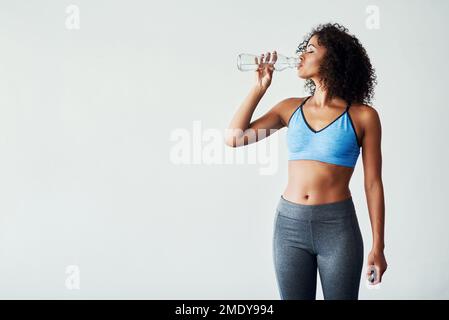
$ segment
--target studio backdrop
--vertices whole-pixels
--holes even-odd
[[[449,109],[446,102],[449,47],[447,39],[449,6],[448,1],[285,1],[136,1],[65,0],[15,1],[0,0],[0,299],[279,299],[272,257],[272,237],[275,208],[287,180],[286,127],[260,142],[240,148],[230,148],[224,144],[225,128],[254,83],[254,73],[237,70],[237,54],[274,51],[291,57],[308,31],[320,23],[335,22],[343,25],[362,42],[375,69],[378,81],[372,106],[378,111],[382,125],[382,174],[385,197],[385,255],[389,264],[379,290],[369,290],[361,280],[359,299],[449,299],[448,165]],[[307,96],[303,81],[292,68],[274,72],[272,84],[260,102],[252,118],[259,117],[284,98]],[[363,182],[363,164],[359,158],[350,185],[364,241],[365,259],[373,241]],[[320,284],[316,298],[322,299]]]

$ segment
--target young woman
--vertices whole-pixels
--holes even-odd
[[[256,83],[232,119],[227,131],[226,144],[232,147],[238,147],[259,141],[285,126],[287,130],[288,160],[288,184],[280,197],[276,212],[273,237],[273,254],[276,277],[281,299],[315,299],[318,269],[325,299],[358,299],[363,262],[364,246],[349,185],[361,148],[364,168],[364,186],[372,229],[373,243],[366,262],[367,277],[371,265],[377,272],[377,278],[371,285],[379,283],[387,267],[384,251],[384,197],[381,173],[382,158],[381,151],[381,125],[378,112],[367,104],[371,101],[376,81],[376,76],[366,51],[355,36],[348,34],[347,29],[341,25],[329,23],[315,27],[298,47],[300,62],[297,71],[299,77],[306,80],[305,87],[311,96],[285,99],[275,105],[263,116],[251,122],[252,114],[271,83],[276,57],[276,51],[262,55],[256,75]]]

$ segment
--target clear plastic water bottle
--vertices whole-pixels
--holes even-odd
[[[253,71],[257,70],[259,66],[258,62],[260,63],[261,59],[261,55],[257,55],[244,53],[240,53],[237,58],[237,68],[241,71]],[[297,68],[300,62],[299,56],[294,56],[288,57],[284,55],[277,53],[277,59],[274,65],[274,70],[279,71],[285,70],[287,68]]]

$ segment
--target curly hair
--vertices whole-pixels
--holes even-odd
[[[319,68],[319,72],[323,86],[327,91],[330,98],[337,96],[342,98],[347,101],[352,102],[369,104],[373,98],[374,92],[374,87],[377,83],[376,79],[375,70],[372,66],[369,58],[364,48],[356,37],[347,33],[348,29],[337,23],[328,23],[324,24],[320,24],[314,28],[304,38],[303,42],[300,43],[296,51],[297,54],[304,52],[311,37],[317,35],[319,45],[323,45],[326,49],[326,53]],[[316,86],[312,79],[307,79],[304,86],[305,90],[310,92],[313,96]]]

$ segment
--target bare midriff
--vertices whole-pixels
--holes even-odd
[[[313,160],[288,160],[288,184],[282,195],[287,200],[295,203],[313,205],[329,203],[341,201],[351,197],[351,193],[349,189],[349,184],[354,168],[341,166]]]

